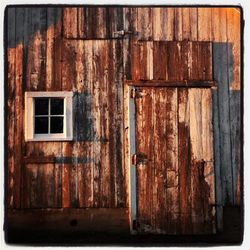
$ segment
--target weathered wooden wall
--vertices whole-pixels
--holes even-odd
[[[216,205],[230,205],[241,204],[240,151],[240,86],[240,26],[241,14],[239,8],[192,8],[108,7],[54,8],[50,7],[34,8],[9,7],[6,12],[8,24],[7,31],[7,57],[8,61],[7,104],[8,166],[8,208],[48,207],[129,207],[128,184],[128,161],[123,160],[126,154],[124,146],[126,142],[124,125],[123,88],[124,80],[194,80],[198,78],[209,80],[211,72],[219,87],[213,94],[214,153],[216,172]],[[25,143],[23,135],[24,90],[69,90],[74,91],[74,111],[78,114],[74,123],[74,140],[70,142],[33,142]],[[197,61],[193,58],[201,58],[205,56],[199,45],[200,40],[209,46],[212,41],[211,56],[211,65],[203,64],[206,60]],[[23,161],[24,156],[45,158],[43,165],[31,160]],[[121,37],[113,33],[123,29],[134,32]],[[46,162],[46,156],[56,155],[55,162]]]
[[[62,207],[125,207],[125,189],[125,173],[123,161],[123,104],[122,100],[123,84],[123,73],[122,40],[94,40],[82,41],[66,40],[62,35],[62,9],[46,8],[10,8],[8,12],[8,35],[9,39],[8,60],[9,81],[8,96],[9,110],[8,114],[9,184],[9,206],[19,208]],[[23,133],[23,101],[24,91],[32,91],[48,91],[69,90],[74,92],[73,103],[74,117],[74,140],[70,142],[24,142]],[[55,161],[51,163],[50,156],[56,156]]]

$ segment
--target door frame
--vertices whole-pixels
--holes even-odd
[[[128,177],[127,181],[128,185],[127,189],[128,193],[129,214],[129,218],[130,228],[131,234],[137,234],[137,208],[138,204],[137,189],[137,179],[136,166],[132,159],[134,154],[136,154],[136,108],[134,96],[136,87],[153,87],[169,87],[170,84],[173,88],[172,82],[166,82],[162,83],[160,80],[158,85],[149,81],[148,85],[143,82],[129,81],[124,81],[124,104],[125,110],[124,114],[125,118],[124,125],[126,132],[125,140],[127,140],[127,146],[125,142],[125,145],[127,153],[127,158],[125,155],[125,165],[127,165]],[[217,87],[215,81],[203,81],[198,83],[202,85],[201,87],[206,88],[216,89]],[[185,87],[197,87],[197,83],[185,83]],[[218,222],[218,218],[215,219],[216,230],[217,232]],[[180,86],[174,86],[177,87],[183,87],[181,82]],[[214,188],[216,189],[216,183]]]
[[[124,113],[125,143],[125,165],[127,169],[128,174],[127,179],[127,191],[128,197],[129,213],[129,217],[130,231],[132,235],[137,233],[136,227],[137,211],[137,193],[136,188],[137,184],[136,177],[136,166],[132,162],[132,155],[136,153],[136,136],[135,117],[136,113],[134,100],[131,96],[131,92],[134,87],[129,85],[125,81],[124,86],[124,107],[125,111]]]

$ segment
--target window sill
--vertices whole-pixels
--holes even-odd
[[[53,141],[73,141],[73,137],[71,138],[52,138],[54,137],[50,138],[48,137],[44,138],[40,137],[41,138],[34,138],[26,139],[25,141],[29,142],[44,141],[50,141],[48,142]]]

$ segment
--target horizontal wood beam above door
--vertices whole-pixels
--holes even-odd
[[[175,81],[157,80],[137,80],[135,81],[131,80],[127,80],[124,82],[130,86],[141,87],[182,87],[201,88],[205,88],[216,87],[217,85],[218,84],[214,81],[206,81],[202,80],[200,81],[194,80],[196,81],[190,80]]]

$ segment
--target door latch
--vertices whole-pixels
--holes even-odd
[[[115,37],[115,35],[120,36],[125,36],[127,34],[133,35],[137,35],[137,32],[133,31],[125,30],[120,30],[118,31],[114,31],[113,33]]]

